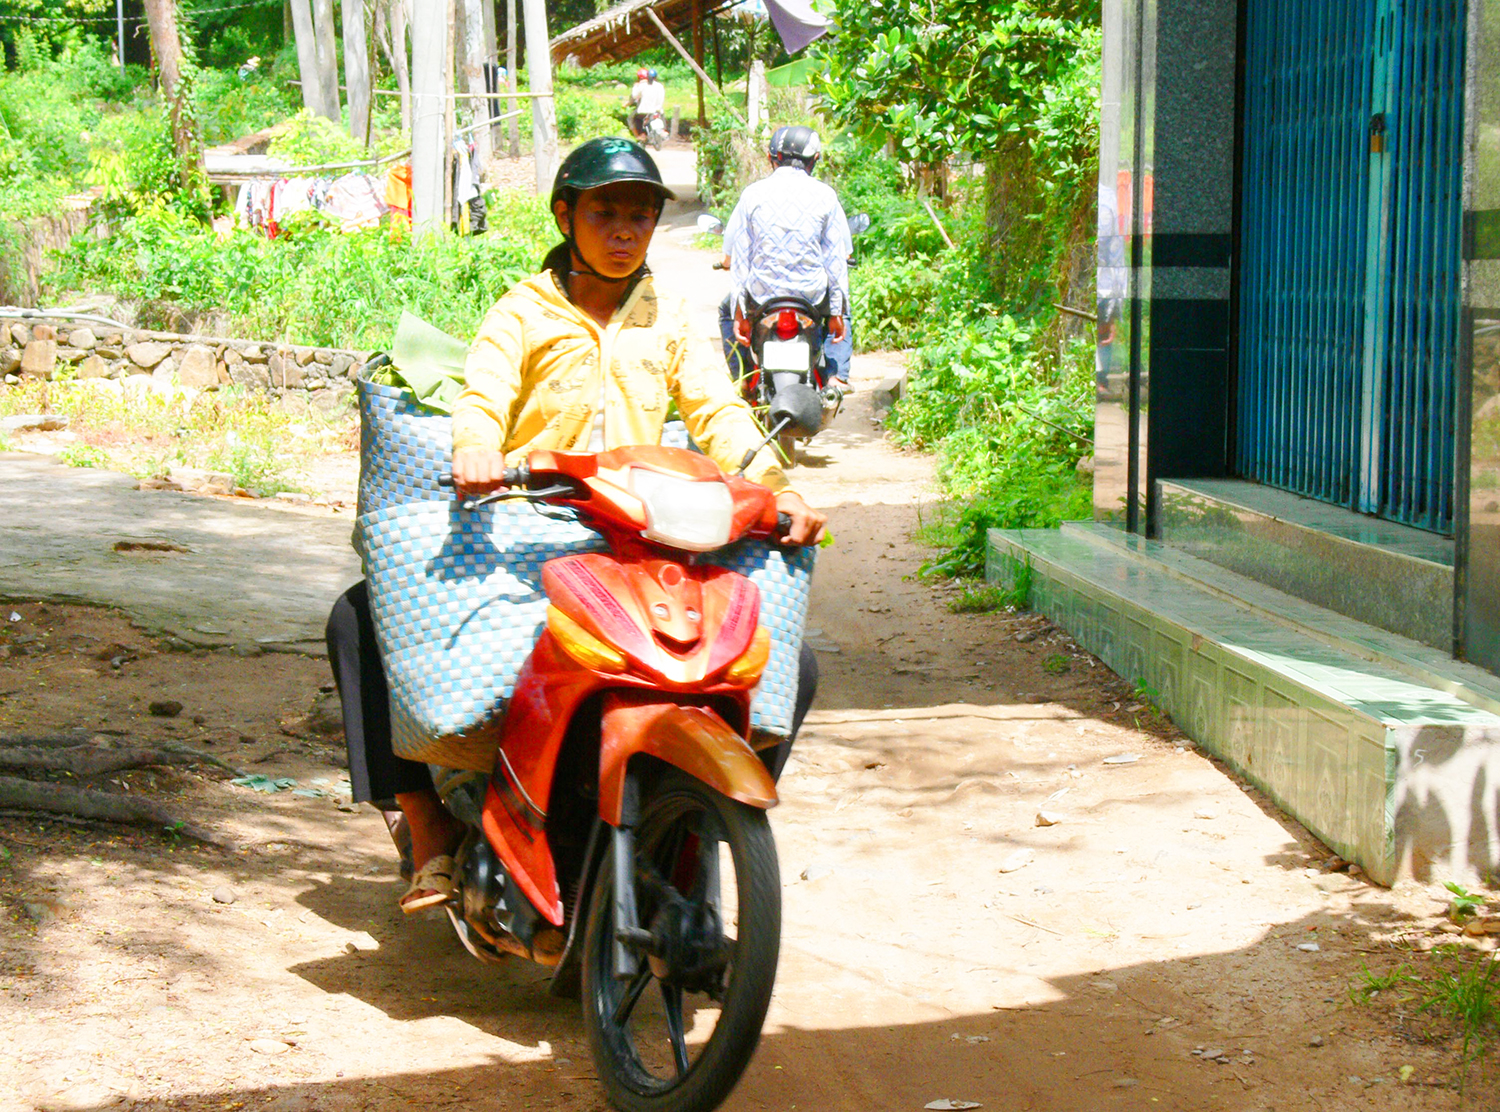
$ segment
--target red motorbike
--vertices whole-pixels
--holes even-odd
[[[458,891],[445,909],[466,948],[487,961],[515,954],[553,968],[552,991],[582,997],[586,1030],[599,1079],[611,1104],[630,1112],[693,1112],[717,1107],[739,1079],[757,1044],[774,983],[780,935],[780,875],[766,810],[777,803],[776,784],[751,744],[751,697],[766,665],[772,643],[752,581],[699,557],[748,536],[774,537],[789,524],[776,513],[772,493],[689,450],[647,445],[591,454],[539,450],[505,476],[506,490],[475,503],[516,496],[567,508],[604,536],[611,551],[558,557],[542,568],[548,616],[497,729],[498,752],[476,825],[458,860]]]

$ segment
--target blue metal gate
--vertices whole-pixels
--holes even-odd
[[[1459,327],[1464,39],[1465,0],[1254,0],[1248,7],[1241,208],[1240,329],[1236,470],[1247,478],[1431,530],[1451,532],[1455,373]]]

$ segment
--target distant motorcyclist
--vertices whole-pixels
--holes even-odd
[[[845,337],[849,300],[848,259],[853,250],[847,219],[834,190],[811,176],[822,149],[815,130],[799,125],[778,128],[771,137],[768,154],[774,170],[769,177],[747,186],[729,220],[724,237],[724,251],[730,258],[735,337],[744,345],[750,342],[750,318],[756,306],[776,296],[799,296],[821,309],[826,316],[826,337],[837,343]],[[843,390],[848,388],[848,365],[835,363],[835,380]]]
[[[637,70],[637,82],[632,87],[629,100],[634,110],[630,118],[630,130],[638,140],[645,139],[651,117],[665,109],[665,87],[657,78],[657,72],[654,68]]]

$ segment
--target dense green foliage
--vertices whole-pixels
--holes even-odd
[[[1097,0],[872,0],[847,14],[859,24],[819,45],[824,71],[814,80],[825,112],[846,130],[845,147],[835,144],[829,159],[848,212],[869,211],[873,229],[858,243],[852,293],[860,345],[913,347],[907,393],[886,422],[898,442],[938,452],[942,481],[954,499],[929,535],[949,550],[930,565],[944,574],[974,575],[982,571],[986,529],[1045,526],[1091,514],[1091,486],[1077,471],[1078,460],[1092,453],[1093,399],[1091,337],[1082,336],[1052,307],[1092,288],[1088,251],[1095,189],[1099,31]],[[982,177],[953,171],[969,165],[983,166]],[[939,220],[956,247],[948,249],[938,231]],[[925,206],[913,194],[918,186],[928,196]]]
[[[496,297],[534,268],[557,235],[542,200],[511,193],[491,193],[491,232],[478,238],[439,233],[414,240],[386,228],[347,233],[333,231],[317,213],[298,214],[285,236],[272,240],[245,229],[222,236],[163,206],[124,219],[110,239],[79,238],[52,278],[53,294],[61,299],[76,291],[104,289],[141,305],[144,324],[157,312],[165,324],[170,314],[218,315],[226,333],[303,344],[378,350],[389,343],[403,308],[453,334],[467,338]]]
[[[1035,130],[1058,117],[1057,104],[1083,59],[1098,53],[1099,0],[869,0],[843,10],[834,19],[835,32],[820,49],[825,68],[814,81],[836,121],[879,143],[894,143],[909,161],[933,165],[962,152],[976,157],[998,152],[1017,142],[1036,141]],[[1050,140],[1074,147],[1075,166],[1085,163],[1091,150],[1089,129],[1058,132]]]

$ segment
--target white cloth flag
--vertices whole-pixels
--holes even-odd
[[[815,12],[806,0],[762,0],[771,21],[789,55],[795,54],[829,31],[827,19]]]

